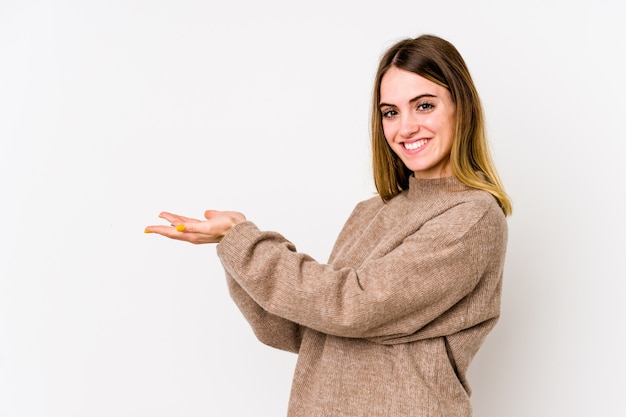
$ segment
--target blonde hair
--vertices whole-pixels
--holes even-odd
[[[371,121],[371,133],[374,181],[377,190],[383,201],[387,201],[408,188],[409,178],[412,173],[391,149],[386,141],[382,127],[382,116],[379,109],[381,80],[385,73],[392,67],[412,72],[448,89],[456,108],[456,124],[450,160],[453,175],[460,181],[470,187],[487,191],[493,195],[507,217],[512,213],[512,204],[499,178],[490,154],[485,129],[482,105],[466,64],[457,49],[447,41],[434,35],[423,35],[414,39],[405,39],[390,47],[381,58],[376,76],[373,94]]]

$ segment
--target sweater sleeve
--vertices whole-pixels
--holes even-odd
[[[241,312],[250,325],[255,335],[262,343],[275,348],[296,353],[298,352],[301,340],[301,329],[298,324],[272,314],[265,310],[251,298],[233,278],[227,271],[226,278],[230,295]]]
[[[438,330],[444,335],[466,328],[466,308],[456,308],[458,313],[449,314],[471,293],[493,260],[502,257],[506,234],[502,212],[492,206],[476,207],[471,202],[457,205],[429,221],[379,257],[366,258],[358,267],[336,268],[332,265],[319,263],[307,255],[297,252],[295,246],[278,233],[261,231],[251,222],[240,223],[227,234],[218,246],[218,255],[225,269],[247,294],[267,312],[324,333],[346,337],[379,339],[400,338],[414,334],[446,313],[446,325]]]

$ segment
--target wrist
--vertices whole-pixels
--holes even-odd
[[[233,212],[231,218],[233,223],[233,227],[238,224],[243,222],[247,221],[246,217],[241,213],[237,212]]]
[[[225,228],[225,229],[221,235],[221,237],[223,237],[231,230],[236,226],[241,223],[247,221],[246,217],[241,213],[237,212],[229,212],[228,215],[228,219],[229,223],[227,228]]]

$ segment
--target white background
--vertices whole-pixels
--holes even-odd
[[[0,0],[0,341],[0,417],[201,416],[285,415],[295,355],[268,348],[257,342],[227,295],[223,274],[212,246],[194,246],[143,233],[144,225],[161,223],[157,216],[162,209],[199,217],[206,208],[241,210],[262,228],[278,230],[319,261],[325,260],[340,228],[356,202],[372,196],[368,134],[369,101],[376,64],[383,51],[398,39],[432,32],[453,42],[465,57],[484,102],[494,158],[513,202],[501,319],[469,369],[476,417],[621,416],[626,393],[623,290],[626,222],[623,209],[626,96],[625,25],[617,0],[507,2],[503,1],[269,1],[131,0],[71,1]]]

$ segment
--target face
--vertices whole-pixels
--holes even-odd
[[[418,179],[433,179],[451,176],[450,155],[455,129],[455,106],[447,89],[412,72],[392,67],[382,77],[380,88],[380,107],[384,135],[390,147]]]

